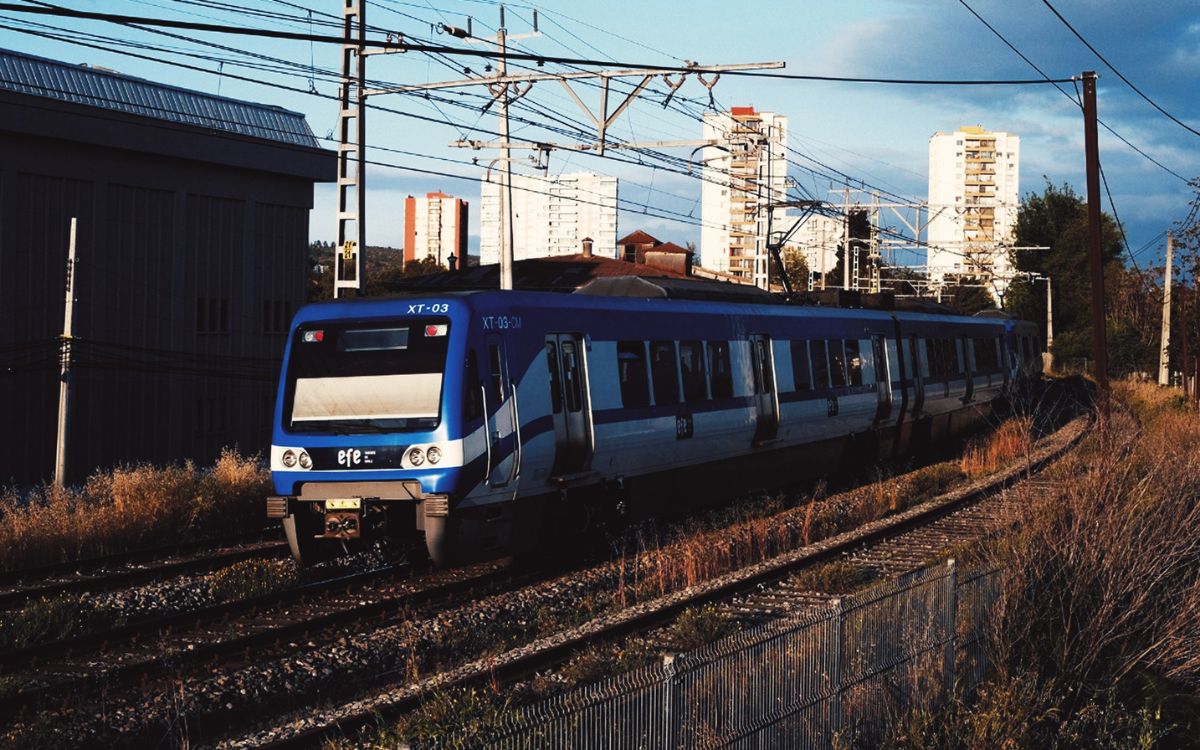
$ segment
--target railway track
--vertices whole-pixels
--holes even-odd
[[[837,560],[862,576],[851,580],[868,581],[899,577],[926,567],[950,551],[995,538],[1018,525],[1033,496],[1055,492],[1056,484],[1040,479],[1026,479],[1014,486],[954,511],[932,522],[873,544],[868,543],[842,554]],[[791,576],[747,595],[722,602],[722,616],[749,628],[784,616],[796,616],[805,610],[823,607],[843,593],[824,590]]]
[[[491,655],[412,684],[395,684],[368,697],[292,718],[290,722],[220,742],[219,747],[302,748],[316,746],[330,734],[351,735],[386,718],[414,711],[431,691],[472,683],[509,684],[562,664],[586,645],[654,631],[669,623],[687,608],[709,603],[721,604],[728,616],[761,620],[791,609],[819,604],[829,597],[790,586],[786,583],[795,573],[839,559],[879,575],[893,575],[927,564],[943,550],[998,534],[1019,520],[1019,494],[1007,489],[1035,473],[1071,448],[1085,433],[1086,421],[1079,418],[1043,442],[1025,463],[911,509],[675,593],[612,613],[497,655]],[[1050,491],[1044,483],[1031,485],[1029,491]]]
[[[30,681],[41,685],[6,697],[0,708],[0,719],[43,707],[66,697],[76,701],[95,689],[115,691],[164,674],[178,675],[185,670],[245,659],[251,652],[260,658],[282,643],[309,640],[324,631],[337,630],[348,623],[360,628],[405,610],[437,604],[463,592],[497,584],[511,575],[508,561],[501,561],[417,576],[407,563],[322,580],[261,596],[142,620],[101,632],[0,653],[0,667],[11,677],[24,669]]]
[[[281,556],[287,552],[287,545],[279,539],[281,533],[278,529],[264,530],[216,540],[200,541],[73,562],[0,573],[0,610],[18,607],[31,600],[75,593],[109,591],[137,585],[167,577],[207,571],[254,557]]]

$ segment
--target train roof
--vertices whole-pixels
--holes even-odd
[[[657,279],[640,278],[620,283],[602,284],[592,291],[572,293],[518,290],[449,290],[321,302],[305,306],[297,315],[298,320],[313,320],[366,315],[381,316],[392,313],[415,300],[461,300],[474,309],[501,309],[507,307],[584,309],[649,313],[675,312],[701,314],[779,315],[802,318],[823,317],[842,319],[882,319],[897,315],[912,321],[977,324],[1001,322],[985,318],[957,314],[941,309],[896,310],[861,307],[838,307],[795,303],[758,290],[759,294],[747,299],[708,298],[685,291],[681,296],[676,286]],[[603,290],[617,293],[597,293]]]

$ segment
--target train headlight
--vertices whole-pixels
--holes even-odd
[[[302,450],[299,454],[298,461],[300,467],[307,470],[312,468],[312,461],[310,456],[307,452]]]
[[[442,450],[436,446],[430,446],[426,452],[426,456],[430,464],[435,464],[439,463],[442,457]]]
[[[282,462],[285,467],[292,468],[296,466],[297,462],[297,456],[294,450],[288,449],[282,454]]]
[[[407,453],[407,457],[410,463],[414,466],[419,466],[423,464],[425,460],[425,455],[423,451],[420,447],[414,447]]]

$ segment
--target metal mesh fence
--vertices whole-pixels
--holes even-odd
[[[974,571],[960,577],[952,560],[834,601],[829,606],[737,633],[701,649],[512,711],[483,746],[511,750],[554,748],[649,749],[653,748],[824,749],[832,746],[835,733],[851,728],[870,733],[894,708],[934,698],[955,685],[966,690],[980,683],[986,668],[985,623],[999,595],[999,570]],[[450,735],[422,748],[437,749],[477,746],[477,742]]]

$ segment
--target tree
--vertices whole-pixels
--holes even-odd
[[[799,248],[789,247],[782,250],[782,259],[786,275],[793,292],[802,292],[808,290],[809,271],[805,255]]]
[[[964,315],[972,315],[982,310],[995,309],[997,306],[990,291],[977,282],[971,279],[955,280],[948,279],[941,292],[942,302],[958,313]]]
[[[1029,193],[1024,199],[1018,213],[1015,232],[1017,246],[1048,246],[1049,250],[1019,250],[1013,252],[1012,263],[1017,270],[1051,277],[1053,286],[1055,338],[1055,358],[1066,365],[1090,356],[1091,305],[1088,266],[1088,223],[1086,203],[1066,184],[1057,187],[1047,180],[1042,194]],[[1105,267],[1107,294],[1110,299],[1120,296],[1119,286],[1131,283],[1121,263],[1122,242],[1115,221],[1105,213],[1101,226],[1101,257]],[[1044,322],[1046,315],[1044,282],[1033,283],[1026,279],[1017,279],[1011,284],[1005,298],[1005,307],[1019,318]],[[1110,311],[1108,318],[1109,336],[1113,334],[1113,316]]]

